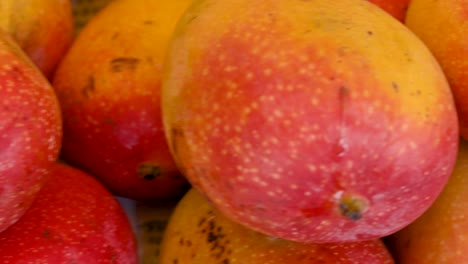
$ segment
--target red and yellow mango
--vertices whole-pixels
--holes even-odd
[[[438,63],[422,42],[403,25],[372,4],[362,1],[266,1],[238,0],[214,1],[206,0],[196,2],[183,17],[174,36],[167,58],[162,95],[163,120],[171,150],[179,167],[194,186],[204,193],[218,209],[230,218],[255,230],[277,237],[306,242],[353,241],[371,239],[392,233],[411,222],[426,210],[443,188],[454,165],[459,137],[456,110],[448,83]]]

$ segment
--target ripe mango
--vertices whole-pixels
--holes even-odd
[[[140,200],[174,197],[187,191],[188,183],[178,170],[168,149],[162,125],[160,103],[161,70],[168,43],[178,19],[191,1],[187,0],[176,1],[128,0],[112,1],[90,20],[82,30],[59,66],[53,80],[53,85],[60,102],[64,121],[62,157],[65,161],[97,177],[116,195]]]
[[[62,124],[58,101],[50,84],[20,47],[6,34],[0,31],[0,158],[0,233],[19,219],[31,205],[47,177],[46,172],[51,163],[56,161],[61,146],[62,132]]]
[[[390,248],[398,263],[405,264],[413,264],[436,263],[441,264],[464,263],[468,263],[468,257],[465,250],[468,246],[468,241],[466,238],[468,227],[468,221],[467,217],[468,211],[468,141],[462,140],[460,144],[459,154],[456,165],[447,185],[439,196],[429,209],[420,217],[408,226],[387,238],[386,241]]]
[[[465,0],[451,0],[437,1],[413,0],[409,6],[405,23],[407,27],[419,37],[431,51],[440,64],[447,78],[454,95],[459,117],[461,135],[464,139],[468,139],[468,47],[468,2]]]
[[[416,219],[430,206],[445,185],[454,166],[459,138],[457,116],[451,90],[439,64],[427,48],[409,29],[374,5],[365,1],[233,0],[216,1],[198,0],[183,16],[173,37],[165,66],[162,97],[163,121],[171,151],[179,167],[192,184],[212,201],[216,208],[233,220],[271,236],[305,242],[357,241],[377,238],[397,231]]]
[[[47,78],[50,80],[57,66],[63,57],[73,40],[74,34],[74,19],[72,11],[72,4],[70,0],[2,0],[0,3],[0,29],[8,33],[19,45]]]
[[[358,263],[391,264],[395,262],[385,246],[380,239],[360,242],[320,244],[306,243],[299,243],[267,236],[249,229],[230,220],[212,206],[204,196],[195,189],[191,189],[178,203],[166,227],[161,247],[161,256],[159,260],[159,264],[216,264],[220,263],[237,264],[245,263],[252,264],[308,264],[313,263],[346,264]]]
[[[138,264],[138,253],[135,236],[126,214],[121,206],[108,190],[104,186],[91,176],[73,167],[55,162],[48,171],[49,177],[30,208],[19,221],[0,234],[0,263],[97,263]]]

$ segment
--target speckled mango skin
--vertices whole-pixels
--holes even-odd
[[[0,233],[19,219],[30,206],[47,177],[46,171],[50,164],[57,159],[61,143],[62,131],[60,110],[58,101],[50,84],[33,64],[26,55],[14,41],[4,34],[0,32],[0,160]]]
[[[423,44],[403,25],[366,1],[228,1],[199,1],[184,15],[174,36],[167,59],[162,96],[163,120],[171,150],[179,167],[193,185],[207,195],[216,207],[230,218],[253,229],[276,237],[306,242],[356,241],[384,236],[404,227],[425,211],[445,185],[454,165],[459,137],[456,111],[450,89],[438,63]],[[343,216],[349,201],[355,201],[361,214]]]
[[[178,18],[191,2],[187,0],[175,1],[124,0],[111,2],[83,28],[57,70],[53,80],[53,85],[60,102],[64,119],[64,140],[61,154],[65,161],[97,177],[116,195],[139,200],[168,198],[182,195],[188,188],[188,183],[178,170],[169,151],[162,126],[160,102],[161,68],[168,43]]]
[[[464,263],[468,262],[468,257],[466,254],[466,250],[468,243],[466,238],[468,226],[467,214],[468,202],[468,143],[464,140],[461,141],[457,163],[448,183],[440,195],[429,209],[419,218],[408,226],[398,232],[387,238],[387,242],[398,263],[405,264],[409,264],[438,263],[442,264],[457,263]]]
[[[431,51],[440,64],[447,78],[454,95],[460,122],[460,131],[461,135],[464,139],[468,139],[468,44],[468,2],[464,0],[428,1],[414,0],[409,7],[405,24],[411,30],[420,38]]]
[[[286,263],[295,264],[325,263],[342,264],[361,263],[390,264],[394,262],[385,245],[378,239],[369,241],[345,243],[316,244],[310,243],[299,243],[267,236],[249,229],[230,220],[217,210],[195,189],[191,189],[178,204],[169,221],[165,231],[161,246],[160,264],[241,264],[245,263],[254,264],[282,264]]]
[[[49,175],[48,180],[29,209],[20,220],[8,229],[0,234],[0,263],[93,263],[138,264],[138,251],[134,234],[128,218],[121,206],[112,194],[100,183],[90,175],[68,165],[56,163],[48,171]]]
[[[68,0],[2,0],[0,4],[0,29],[8,33],[20,46],[46,77],[50,80],[56,68],[74,39],[74,20],[72,12],[72,1]]]

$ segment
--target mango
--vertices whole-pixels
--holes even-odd
[[[212,206],[206,198],[195,189],[191,189],[179,202],[170,218],[163,237],[161,248],[160,264],[216,264],[220,263],[233,264],[247,263],[252,264],[306,264],[313,263],[346,264],[359,263],[390,264],[394,263],[393,259],[388,250],[380,239],[360,242],[322,244],[306,243],[300,243],[267,236],[244,227],[230,220]]]
[[[62,134],[62,123],[59,104],[53,89],[48,81],[14,40],[5,33],[0,31],[0,158],[0,233],[17,221],[28,209],[37,196],[47,177],[47,170],[50,165],[57,160],[61,146]]]
[[[161,74],[163,61],[168,43],[178,19],[192,1],[186,0],[177,1],[121,0],[111,2],[102,9],[83,28],[57,70],[52,82],[60,103],[64,120],[62,158],[70,164],[87,172],[96,177],[108,187],[115,195],[138,200],[160,199],[181,196],[188,188],[188,183],[178,170],[169,151],[163,129],[160,105]]]
[[[365,1],[233,0],[216,1],[200,0],[194,3],[181,19],[172,39],[164,69],[162,96],[163,122],[171,151],[179,168],[194,187],[205,194],[218,210],[233,220],[255,230],[271,236],[297,241],[314,243],[369,240],[391,234],[412,222],[426,210],[442,190],[452,172],[458,150],[459,135],[456,109],[448,82],[438,62],[423,43],[405,26],[374,5]]]
[[[413,0],[408,9],[405,24],[409,28],[421,39],[434,55],[440,64],[447,78],[454,95],[459,117],[460,134],[464,139],[468,139],[468,98],[468,49],[467,45],[468,41],[468,2],[465,0],[453,0],[435,1]]]
[[[136,239],[128,218],[123,209],[112,194],[100,183],[90,175],[70,166],[55,162],[48,171],[49,177],[30,208],[19,221],[0,234],[0,263],[97,263],[138,264],[138,253]]]
[[[461,140],[459,153],[456,165],[447,185],[431,207],[420,217],[408,226],[396,233],[385,239],[398,263],[404,264],[435,263],[441,264],[458,263],[464,263],[468,262],[468,257],[465,250],[468,246],[468,242],[466,238],[468,227],[468,220],[466,216],[468,212],[468,144],[465,140]]]
[[[72,1],[68,0],[2,0],[0,3],[0,29],[8,33],[18,44],[47,78],[51,79],[57,66],[67,51],[73,40],[74,34],[74,19],[72,11]]]

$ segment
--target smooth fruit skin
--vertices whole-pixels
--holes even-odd
[[[453,92],[460,120],[460,133],[463,138],[468,139],[468,98],[468,49],[467,45],[468,41],[468,1],[464,0],[451,0],[437,1],[413,0],[409,7],[405,24],[409,28],[421,39],[434,55],[443,69]]]
[[[190,0],[174,1],[122,0],[111,2],[84,27],[59,67],[53,80],[53,85],[60,101],[64,122],[64,135],[62,156],[65,161],[96,176],[117,195],[138,200],[168,198],[182,195],[188,188],[188,183],[178,170],[169,151],[162,126],[160,103],[161,69],[166,49],[178,18],[189,4]]]
[[[73,3],[73,14],[75,22],[75,34],[78,34],[82,28],[86,25],[88,21],[94,17],[97,13],[109,3],[115,0],[74,0]]]
[[[443,191],[431,207],[418,219],[400,231],[386,239],[398,263],[404,264],[435,263],[441,264],[464,263],[468,263],[468,257],[466,254],[466,249],[468,245],[467,237],[468,223],[466,216],[468,213],[468,144],[464,139],[461,143],[457,162],[453,173]]]
[[[50,163],[57,159],[61,143],[62,131],[60,111],[58,101],[50,84],[13,40],[4,34],[0,34],[0,161],[0,232],[18,220],[35,198],[46,177],[46,170]]]
[[[242,1],[238,0],[212,1],[197,1],[182,18],[168,53],[162,92],[163,120],[171,150],[180,168],[192,184],[206,195],[218,209],[230,218],[249,227],[272,236],[304,242],[328,242],[366,240],[384,236],[403,228],[426,210],[443,188],[454,166],[459,136],[456,112],[450,88],[437,62],[420,40],[403,25],[366,1]]]
[[[396,19],[400,21],[400,22],[404,22],[405,20],[406,14],[410,0],[366,0],[380,7],[381,8]]]
[[[8,33],[19,45],[47,78],[51,79],[56,68],[74,39],[74,20],[72,10],[71,0],[2,0],[0,3],[0,29]]]
[[[230,220],[218,211],[195,189],[191,189],[178,204],[169,221],[162,240],[160,264],[172,264],[176,263],[191,264],[215,264],[222,263],[237,264],[241,263],[258,264],[282,264],[287,263],[291,264],[328,263],[332,264],[357,263],[389,264],[394,263],[392,257],[381,240],[376,240],[348,243],[316,244],[298,243],[267,236],[244,227]]]
[[[79,170],[64,164],[57,163],[50,170],[50,177],[31,207],[18,222],[0,234],[0,263],[116,263],[128,264],[137,263],[137,249],[135,237],[129,221],[121,206],[115,198],[104,186],[91,176]]]

